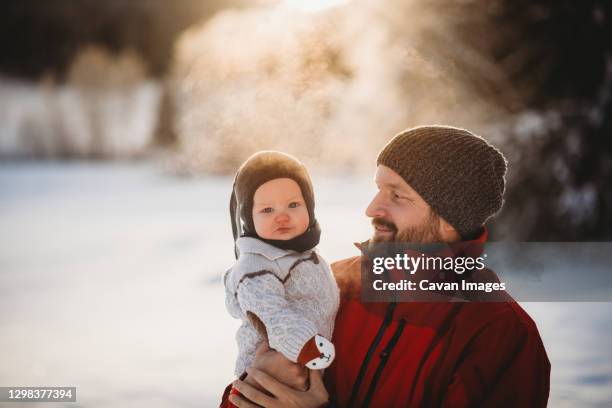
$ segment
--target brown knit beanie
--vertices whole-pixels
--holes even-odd
[[[274,179],[287,178],[294,180],[300,187],[308,212],[311,224],[315,221],[314,212],[314,194],[311,180],[305,166],[293,156],[284,153],[273,151],[262,151],[255,154],[245,161],[239,169],[235,181],[234,188],[235,196],[239,209],[239,214],[244,223],[245,232],[254,233],[255,229],[252,217],[253,200],[256,190],[263,184]]]
[[[479,229],[487,220],[502,208],[505,188],[505,176],[507,161],[500,151],[483,139],[466,130],[447,126],[423,126],[407,130],[394,137],[380,152],[377,161],[377,165],[385,165],[401,176],[429,204],[433,211],[453,226],[463,238],[469,236]]]

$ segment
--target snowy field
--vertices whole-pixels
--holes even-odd
[[[0,163],[0,386],[76,386],[78,403],[59,406],[108,407],[215,407],[226,384],[232,380],[235,346],[233,336],[238,324],[225,312],[221,279],[222,271],[233,262],[231,229],[228,220],[228,202],[232,179],[226,177],[183,179],[172,177],[150,164],[20,163]],[[530,303],[524,305],[540,328],[552,365],[551,407],[612,407],[612,303]],[[352,242],[367,239],[371,229],[363,213],[374,187],[368,179],[314,177],[318,216],[323,229],[321,251],[330,261],[357,254]],[[58,405],[46,403],[39,406],[50,407]]]

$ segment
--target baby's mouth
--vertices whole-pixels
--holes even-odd
[[[291,231],[294,228],[292,227],[278,227],[275,232],[283,234],[283,233],[287,233]]]

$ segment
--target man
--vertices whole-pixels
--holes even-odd
[[[333,337],[337,352],[335,362],[325,372],[324,382],[319,372],[309,372],[310,387],[305,391],[288,387],[306,379],[299,366],[281,366],[273,351],[262,345],[255,363],[246,377],[233,383],[241,395],[232,395],[230,400],[240,408],[260,405],[268,407],[317,407],[324,406],[353,407],[438,406],[537,407],[546,405],[549,391],[550,364],[536,326],[523,309],[512,301],[490,303],[468,302],[361,302],[361,256],[333,263],[332,268],[341,291],[341,301]],[[374,225],[373,242],[463,243],[485,243],[487,236],[486,221],[502,208],[505,185],[506,160],[498,150],[481,138],[463,129],[441,126],[424,126],[405,131],[393,138],[378,155],[375,181],[379,190],[365,212]],[[222,406],[228,402],[225,394]]]

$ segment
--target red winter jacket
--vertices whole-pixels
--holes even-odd
[[[469,407],[535,407],[546,406],[549,392],[550,364],[536,326],[524,310],[515,302],[493,303],[448,302],[426,303],[362,303],[360,299],[360,256],[333,263],[332,268],[341,291],[341,301],[332,341],[336,346],[336,360],[325,372],[324,380],[333,406],[344,407]],[[220,406],[227,406],[227,391]]]
[[[522,308],[515,302],[499,303],[361,303],[359,295],[360,258],[356,257],[331,265],[342,291],[342,302],[337,317],[333,340],[336,347],[336,360],[325,372],[326,387],[335,405],[342,407],[420,407],[424,406],[463,407],[533,407],[546,406],[549,392],[550,364],[535,324]]]

